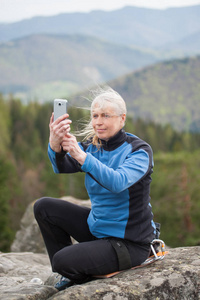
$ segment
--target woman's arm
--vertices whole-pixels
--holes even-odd
[[[87,154],[81,149],[80,145],[77,141],[75,136],[71,134],[67,133],[63,139],[62,143],[62,147],[64,151],[68,152],[72,158],[73,158],[81,165],[83,165],[85,161]]]
[[[53,169],[55,173],[72,173],[79,172],[79,171],[83,172],[81,169],[81,165],[67,153],[64,151],[57,153],[51,149],[50,144],[48,146],[48,155],[52,165]]]
[[[119,193],[126,189],[137,182],[145,176],[149,172],[152,167],[152,162],[150,161],[148,153],[145,150],[141,149],[140,150],[130,153],[123,164],[119,166],[116,170],[107,166],[101,162],[89,153],[88,153],[85,161],[81,168],[85,172],[92,176],[97,182],[107,189],[114,193]]]
[[[51,115],[49,126],[50,132],[48,150],[48,155],[53,167],[55,173],[72,173],[82,171],[80,168],[80,164],[83,164],[86,156],[85,152],[81,150],[77,142],[75,137],[70,134],[69,135],[71,120],[68,119],[69,115],[65,114],[54,121],[54,114]],[[68,154],[65,153],[68,152]]]
[[[81,165],[84,164],[85,159],[87,155],[86,154],[82,149],[82,148],[78,142],[77,143],[76,137],[66,132],[68,130],[65,130],[65,135],[60,134],[60,128],[56,129],[53,123],[52,128],[52,137],[53,145],[58,145],[59,145],[60,152],[54,150],[56,148],[55,146],[53,150],[50,142],[49,144],[48,151],[48,155],[53,167],[55,173],[72,173],[76,172],[81,171]],[[57,129],[58,134],[54,134]],[[60,140],[60,135],[62,138],[62,140]],[[55,142],[56,139],[57,143],[57,144]]]

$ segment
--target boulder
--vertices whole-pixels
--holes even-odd
[[[107,279],[97,279],[81,285],[75,285],[63,291],[58,292],[54,287],[54,283],[58,281],[58,274],[51,273],[48,257],[44,254],[28,253],[0,253],[0,299],[7,300],[22,300],[24,299],[37,300],[49,299],[54,300],[70,299],[71,300],[93,300],[97,299],[106,300],[132,300],[130,299],[145,300],[153,299],[161,300],[165,299],[170,300],[178,299],[185,300],[196,300],[200,299],[200,246],[188,247],[171,249],[164,259],[142,268],[122,272],[114,277]]]
[[[51,270],[48,257],[44,254],[37,254],[25,252],[23,253],[0,253],[0,299],[6,300],[29,299],[48,299],[58,291],[52,286],[45,286],[44,281],[51,275]]]
[[[133,270],[128,270],[119,274],[112,278],[95,280],[85,284],[73,286],[56,294],[49,299],[54,300],[71,299],[84,300],[94,299],[109,300],[116,299],[131,300],[129,299],[140,300],[151,300],[149,299],[162,300],[164,299],[169,300],[179,299],[184,300],[200,299],[200,247],[188,247],[186,248],[182,248],[170,249],[169,254],[162,260],[145,267]]]
[[[33,208],[35,201],[28,205],[28,206],[21,220],[20,227],[20,228],[17,232],[14,240],[11,246],[11,251],[14,252],[27,252],[42,253],[46,253],[46,249],[43,240],[37,223],[34,217],[33,210],[33,209]],[[91,207],[91,203],[90,200],[81,200],[73,198],[74,197],[66,196],[68,197],[63,197],[60,199],[71,202],[78,205],[89,207]]]
[[[37,300],[49,299],[54,300],[70,299],[71,300],[93,300],[97,299],[106,300],[118,300],[122,299],[127,300],[135,299],[140,300],[148,300],[150,299],[161,300],[165,299],[170,300],[174,299],[189,300],[200,300],[200,246],[192,247],[186,247],[171,249],[164,259],[147,266],[133,270],[129,270],[122,272],[114,277],[107,279],[95,279],[87,283],[80,285],[75,285],[63,291],[58,292],[54,287],[55,283],[59,280],[60,275],[51,272],[50,264],[38,226],[33,215],[33,203],[31,203],[27,209],[22,219],[20,229],[17,233],[11,248],[14,252],[10,253],[0,253],[0,299],[7,300],[22,300],[24,299]],[[62,199],[81,205],[90,207],[90,200],[83,201],[70,197],[63,197]]]

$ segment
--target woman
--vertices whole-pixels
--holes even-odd
[[[91,105],[91,120],[88,128],[89,136],[86,142],[77,143],[76,137],[69,133],[71,122],[66,114],[54,122],[52,114],[50,122],[50,135],[48,153],[55,173],[64,173],[85,172],[85,185],[91,201],[92,209],[81,207],[62,200],[50,198],[42,198],[37,201],[34,208],[36,218],[43,236],[52,266],[52,270],[63,276],[56,286],[59,290],[63,289],[75,283],[82,283],[87,281],[94,275],[101,275],[132,267],[140,264],[148,257],[150,249],[150,243],[155,237],[155,229],[149,195],[153,160],[151,146],[134,135],[127,133],[123,130],[126,118],[126,106],[124,101],[118,93],[109,88],[95,97]],[[72,245],[70,235],[80,243]]]

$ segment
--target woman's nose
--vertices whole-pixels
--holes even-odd
[[[102,116],[98,116],[97,120],[96,118],[96,123],[98,124],[102,124],[103,122],[103,117]]]

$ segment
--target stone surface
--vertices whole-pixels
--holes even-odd
[[[13,253],[0,253],[0,299],[7,300],[22,300],[24,299],[37,300],[49,299],[54,300],[62,300],[66,299],[75,300],[93,300],[97,299],[106,300],[129,300],[133,299],[138,300],[200,300],[200,246],[170,249],[164,260],[156,262],[148,266],[133,270],[129,270],[121,273],[110,279],[97,279],[81,285],[75,285],[63,291],[58,292],[54,287],[60,276],[51,272],[50,264],[38,226],[34,219],[33,212],[33,202],[27,209],[22,219],[20,228],[13,243],[12,248]],[[75,199],[71,197],[64,197],[63,200],[67,200],[80,205],[90,207],[90,200],[84,201]],[[44,252],[39,254],[38,252]]]
[[[118,300],[122,299],[127,300],[133,299],[142,300],[164,300],[162,299],[171,300],[200,300],[200,246],[197,247],[191,247],[170,249],[164,260],[156,262],[148,266],[133,270],[129,270],[121,273],[110,279],[97,279],[81,285],[75,285],[63,291],[58,292],[54,287],[55,282],[59,280],[58,274],[52,273],[50,267],[48,258],[46,254],[22,253],[0,253],[0,299],[7,300],[19,300],[28,299],[41,300],[45,299],[58,300],[66,299],[75,300],[92,300],[96,299],[107,300]]]
[[[54,295],[49,299],[54,300],[70,299],[84,300],[95,299],[110,300],[114,299],[118,300],[122,299],[127,300],[131,299],[144,300],[153,300],[151,299],[160,300],[172,300],[179,299],[183,300],[196,299],[194,300],[200,299],[200,247],[189,247],[187,248],[182,248],[170,249],[169,253],[162,261],[158,261],[148,266],[139,269],[129,270],[109,279],[98,280],[92,281],[86,284],[82,285],[73,286],[66,290]]]
[[[38,254],[25,252],[23,253],[0,253],[0,299],[6,300],[25,299],[48,299],[52,295],[58,291],[52,286],[43,285],[45,281],[51,274],[51,270],[48,257],[44,254]]]

